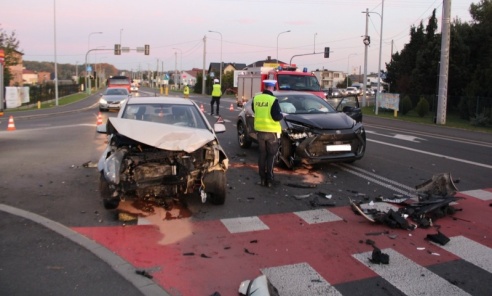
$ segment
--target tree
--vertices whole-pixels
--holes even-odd
[[[5,56],[4,71],[4,86],[8,86],[12,76],[8,67],[18,64],[18,59],[14,53],[18,52],[19,42],[16,37],[15,31],[10,33],[10,35],[4,30],[0,26],[0,46],[4,51]]]

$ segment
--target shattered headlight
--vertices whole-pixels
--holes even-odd
[[[292,140],[296,140],[303,139],[310,136],[311,133],[307,127],[301,125],[290,123],[289,136]]]
[[[127,151],[122,149],[118,149],[118,150],[107,158],[104,163],[104,175],[106,180],[114,184],[119,184],[120,180],[120,172],[122,161],[127,152]]]
[[[290,133],[289,136],[291,139],[296,140],[303,139],[307,137],[308,136],[307,133],[303,132],[302,133],[298,133],[292,132],[294,133]]]

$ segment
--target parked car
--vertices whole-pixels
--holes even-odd
[[[99,159],[98,166],[100,173],[100,192],[106,208],[111,209],[116,208],[120,199],[153,200],[159,205],[167,200],[183,198],[193,193],[199,193],[203,203],[208,200],[213,204],[224,204],[226,197],[226,171],[228,167],[228,159],[215,134],[225,132],[225,124],[216,122],[213,128],[194,101],[182,98],[164,97],[132,97],[123,103],[117,116],[109,118],[107,123],[97,127],[97,131],[108,135],[108,145]]]
[[[309,164],[324,162],[351,162],[361,159],[365,153],[366,143],[366,137],[365,130],[362,124],[362,114],[356,97],[341,98],[336,108],[317,96],[308,93],[290,92],[273,92],[279,101],[284,117],[281,121],[282,131],[280,138],[280,150],[277,161],[289,168],[295,167],[298,163]],[[237,134],[239,146],[243,148],[249,148],[253,142],[257,142],[257,137],[254,128],[254,114],[251,108],[251,99],[243,108],[237,119]]]
[[[100,112],[112,110],[119,110],[122,103],[130,97],[131,95],[126,88],[122,87],[114,87],[110,88],[107,88],[101,95],[99,102],[99,108]]]

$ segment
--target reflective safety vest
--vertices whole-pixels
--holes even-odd
[[[187,86],[185,86],[183,91],[184,95],[188,95],[189,93],[189,87]]]
[[[254,130],[262,132],[268,132],[281,133],[281,125],[279,121],[274,121],[271,115],[271,109],[276,98],[268,94],[262,94],[255,96],[253,100],[255,117],[254,120]]]
[[[220,84],[214,84],[213,87],[212,93],[212,97],[221,97],[222,93],[221,91],[221,87]]]

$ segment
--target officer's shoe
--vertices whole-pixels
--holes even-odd
[[[257,182],[257,185],[263,186],[267,186],[267,181],[264,179],[260,180],[262,181]]]

